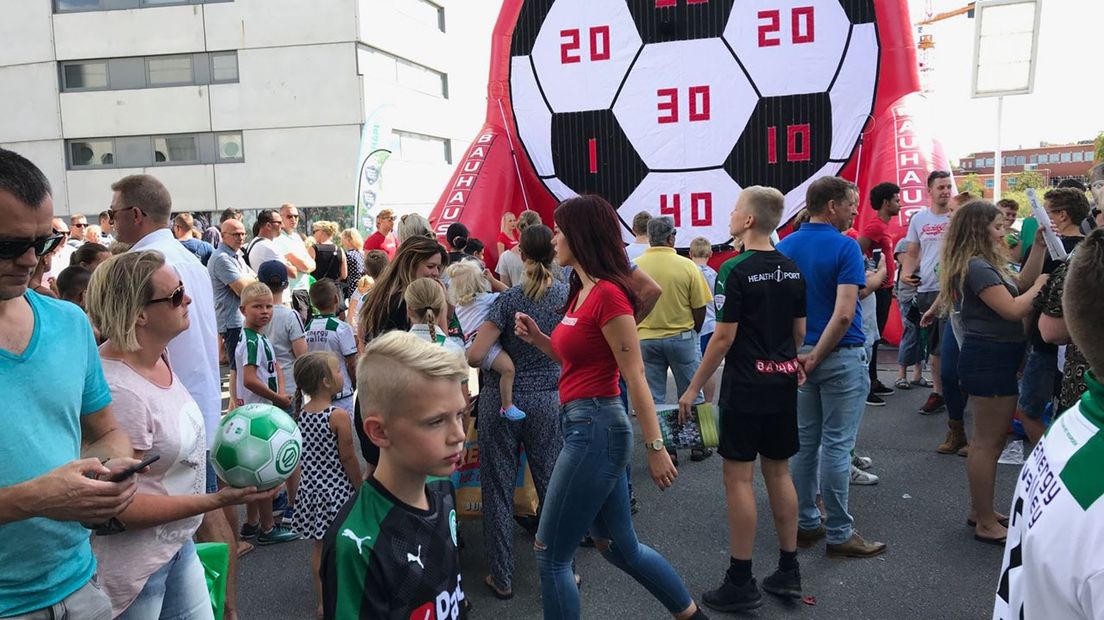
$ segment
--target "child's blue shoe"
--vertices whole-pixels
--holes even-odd
[[[508,408],[500,410],[500,414],[511,421],[518,421],[523,420],[526,416],[525,412],[523,412],[514,405],[512,405]]]

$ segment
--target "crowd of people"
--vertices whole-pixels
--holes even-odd
[[[706,619],[705,608],[736,613],[762,606],[761,590],[786,599],[803,596],[798,550],[824,544],[828,557],[867,558],[884,554],[888,545],[860,536],[847,506],[851,484],[877,484],[870,459],[855,452],[865,406],[883,406],[899,389],[932,388],[920,414],[948,413],[948,436],[937,452],[965,455],[970,497],[963,510],[978,542],[1007,546],[995,616],[1095,617],[1104,606],[1096,590],[1078,589],[1101,575],[1099,559],[1081,556],[1062,578],[1046,567],[1051,545],[1067,531],[1090,533],[1100,510],[1099,442],[1104,394],[1091,369],[1104,367],[1104,332],[1096,319],[1104,293],[1104,232],[1084,233],[1104,223],[1083,187],[1058,187],[1042,196],[1046,217],[1014,228],[1017,206],[956,194],[948,172],[929,174],[930,207],[914,214],[900,240],[890,231],[901,210],[899,187],[882,182],[867,193],[875,215],[856,231],[860,189],[837,176],[814,180],[792,231],[778,239],[786,201],[773,187],[745,187],[728,222],[738,252],[717,265],[707,239],[680,240],[672,217],[636,214],[626,247],[615,207],[596,195],[561,202],[547,226],[535,211],[504,215],[492,257],[461,223],[448,227],[442,245],[426,217],[380,210],[368,239],[329,220],[304,223],[295,204],[259,211],[249,236],[240,210],[223,211],[217,229],[200,230],[193,215],[173,212],[168,188],[151,175],[131,175],[112,184],[112,204],[92,227],[85,216],[54,218],[49,182],[32,162],[0,149],[0,372],[0,385],[26,412],[9,421],[8,467],[0,476],[0,558],[9,577],[0,581],[0,618],[212,618],[213,612],[195,542],[228,544],[225,617],[237,618],[237,560],[256,546],[313,540],[310,567],[319,618],[466,617],[470,606],[460,574],[455,496],[447,477],[461,465],[470,418],[478,431],[486,589],[500,600],[514,597],[514,489],[523,450],[540,508],[532,529],[545,618],[581,617],[577,548],[591,544],[678,619]],[[660,432],[669,374],[674,378],[679,422],[718,400],[719,445],[690,447],[690,461],[721,457],[731,557],[718,587],[694,597],[667,558],[637,538],[631,462],[634,444],[644,443],[648,476],[662,491],[677,482],[680,455]],[[294,416],[304,437],[301,466],[284,485],[267,491],[227,487],[213,472],[209,449],[225,410],[252,403],[270,404]],[[1009,516],[996,509],[996,464],[1015,416],[1035,449],[1022,472]],[[752,564],[757,518],[753,480],[758,459],[780,548],[776,566],[758,582]],[[893,388],[878,379],[878,349],[895,305],[903,327]],[[1093,202],[1104,202],[1104,164],[1091,172]],[[229,407],[222,404],[220,357],[228,367]],[[47,391],[33,387],[44,376],[68,377]],[[973,405],[971,437],[964,432],[967,398]],[[478,398],[468,378],[478,368]]]

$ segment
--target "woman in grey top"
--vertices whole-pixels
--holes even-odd
[[[975,529],[975,540],[1003,545],[1007,531],[1007,517],[997,514],[993,507],[994,482],[997,460],[1004,446],[1006,433],[1015,408],[1018,391],[1016,376],[1025,352],[1025,337],[1022,321],[1032,310],[1032,301],[1045,282],[1047,276],[1041,276],[1022,294],[1007,264],[999,211],[991,202],[975,201],[958,209],[952,219],[944,240],[939,268],[943,306],[950,310],[961,347],[958,370],[960,386],[975,402],[974,431],[968,456],[967,468],[972,504],[967,523]]]
[[[558,386],[560,366],[514,334],[515,314],[521,312],[531,316],[545,333],[549,333],[562,319],[561,309],[566,302],[569,287],[553,277],[551,267],[553,256],[552,231],[544,225],[534,224],[523,230],[520,240],[521,255],[525,262],[524,283],[502,293],[492,306],[467,353],[469,364],[476,368],[496,340],[513,360],[515,365],[514,404],[527,413],[525,420],[511,421],[500,415],[499,376],[492,371],[483,371],[478,411],[484,539],[492,570],[484,581],[497,598],[506,599],[512,597],[513,543],[513,503],[514,485],[518,470],[518,445],[524,446],[538,497],[542,503],[562,443]]]

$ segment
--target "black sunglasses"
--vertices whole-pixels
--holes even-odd
[[[65,238],[65,234],[54,231],[52,235],[29,240],[24,239],[18,240],[0,240],[0,260],[11,260],[20,257],[30,249],[34,249],[35,256],[40,258],[56,249]]]
[[[181,284],[178,288],[173,291],[171,295],[163,298],[155,299],[150,300],[147,304],[148,305],[165,302],[170,302],[173,308],[181,306],[183,302],[185,294],[184,286]]]

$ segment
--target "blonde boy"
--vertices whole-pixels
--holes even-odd
[[[408,333],[393,331],[377,338],[366,346],[357,369],[357,384],[366,435],[380,448],[380,463],[372,475],[338,515],[324,538],[321,568],[324,618],[467,618],[456,540],[456,517],[452,487],[447,479],[427,482],[427,478],[449,476],[459,464],[464,442],[464,413],[467,404],[460,386],[468,371],[463,359],[443,348]]]
[[[237,371],[236,406],[255,403],[272,404],[282,409],[290,407],[291,399],[285,392],[283,373],[277,361],[270,342],[263,332],[273,316],[273,295],[268,286],[260,282],[253,282],[246,286],[240,294],[241,304],[240,309],[244,317],[244,326],[235,353]],[[246,521],[241,530],[241,538],[246,539],[256,536],[258,545],[274,544],[298,539],[300,535],[293,529],[275,524],[270,499],[247,503]]]

